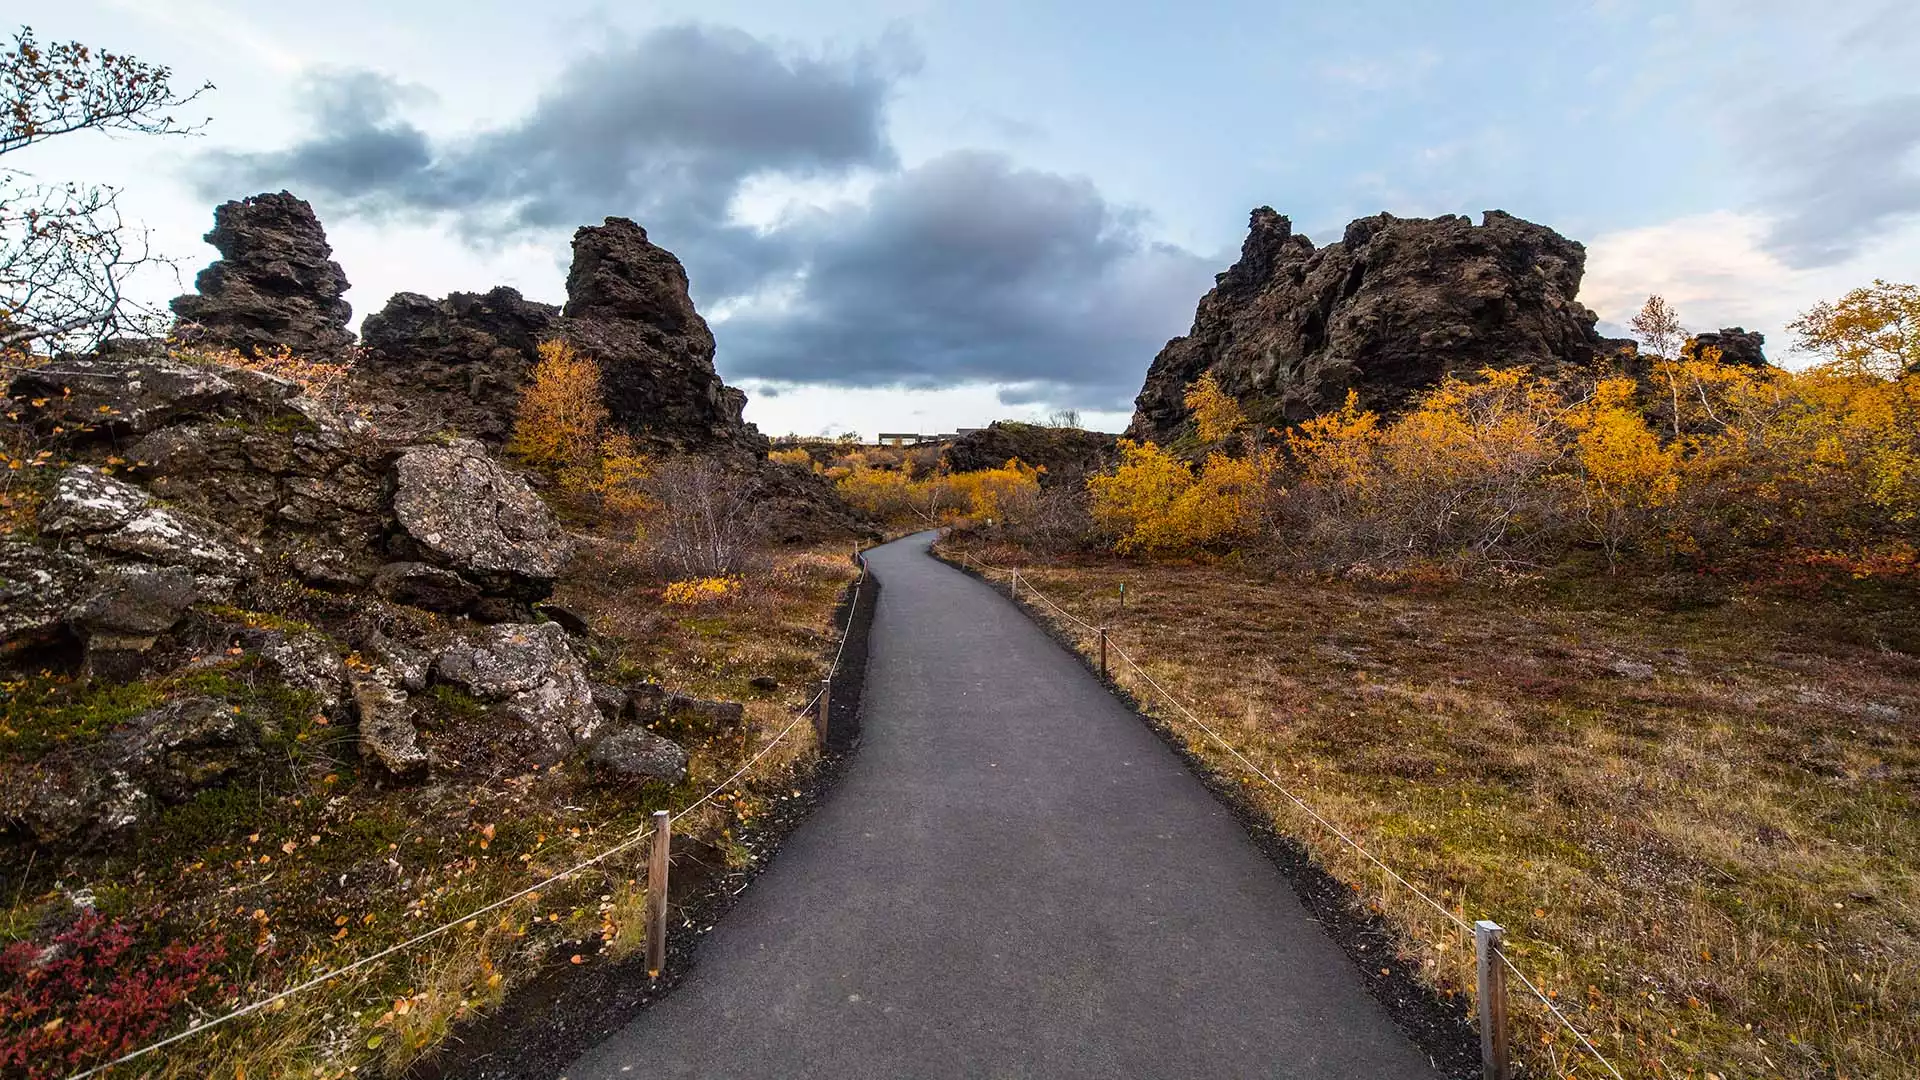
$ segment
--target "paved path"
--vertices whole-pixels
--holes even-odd
[[[1235,820],[1156,737],[999,593],[929,557],[930,532],[870,551],[869,566],[883,584],[872,633],[860,748],[846,776],[702,946],[694,972],[671,996],[571,1065],[566,1080],[631,1078],[1238,1077],[1432,1079],[1438,1074],[1365,992],[1356,973]]]

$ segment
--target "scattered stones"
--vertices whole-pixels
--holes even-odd
[[[779,682],[775,677],[762,675],[753,677],[749,681],[749,687],[758,694],[771,694],[779,688]]]
[[[590,750],[587,760],[590,775],[604,782],[642,782],[657,781],[676,785],[686,779],[688,756],[684,749],[672,741],[641,728],[632,728],[609,734],[599,739]]]
[[[546,597],[571,551],[571,543],[552,512],[525,480],[494,462],[478,441],[458,440],[444,446],[419,446],[402,454],[395,465],[396,487],[392,506],[397,523],[426,560],[456,571],[490,591],[529,600]]]
[[[191,344],[235,349],[250,353],[271,352],[283,347],[305,356],[333,356],[354,343],[347,326],[352,308],[341,296],[350,286],[309,203],[283,191],[225,203],[215,209],[215,226],[205,237],[223,256],[196,276],[197,293],[177,297],[171,304],[180,321],[176,336]]]

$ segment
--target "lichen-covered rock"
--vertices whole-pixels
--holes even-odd
[[[372,587],[376,594],[387,600],[438,612],[456,614],[467,612],[481,597],[481,589],[451,571],[419,562],[397,562],[382,566],[372,578]]]
[[[1448,375],[1466,375],[1485,367],[1529,366],[1541,374],[1592,361],[1602,350],[1594,313],[1576,301],[1584,268],[1585,248],[1550,229],[1492,210],[1478,227],[1462,215],[1408,220],[1385,214],[1353,221],[1341,241],[1319,249],[1270,208],[1255,209],[1240,258],[1200,302],[1190,334],[1170,342],[1154,360],[1138,398],[1129,436],[1168,444],[1189,430],[1184,393],[1202,375],[1211,371],[1225,391],[1239,398],[1257,424],[1286,424],[1338,408],[1353,390],[1362,408],[1391,414]]]
[[[594,699],[593,687],[563,628],[554,623],[497,625],[451,644],[441,651],[434,662],[434,677],[486,703],[500,703],[510,717],[520,721],[533,736],[530,750],[541,764],[559,760],[593,737],[606,722]]]
[[[269,352],[285,347],[305,356],[325,356],[341,352],[354,342],[348,326],[352,308],[341,296],[350,287],[309,204],[285,191],[224,203],[215,210],[215,226],[205,237],[223,256],[196,276],[197,293],[177,297],[171,305],[180,322],[176,335],[191,344],[230,348],[252,353]]]
[[[596,741],[590,751],[587,760],[590,774],[604,782],[643,783],[653,781],[676,785],[686,779],[688,756],[684,749],[670,740],[640,727],[609,733]]]
[[[525,480],[495,462],[478,441],[459,440],[445,446],[418,446],[401,455],[395,466],[396,483],[393,504],[394,519],[426,560],[455,571],[491,591],[530,600],[546,597],[571,551],[571,543],[551,510]]]
[[[412,780],[425,775],[429,766],[428,754],[417,745],[418,731],[414,724],[415,708],[394,674],[384,669],[351,669],[349,676],[358,723],[358,748],[362,757],[378,763],[397,779]]]
[[[111,566],[98,573],[88,596],[69,611],[69,622],[84,635],[95,636],[105,634],[147,639],[148,643],[177,624],[200,595],[193,573],[183,567]]]
[[[174,701],[132,719],[95,745],[59,750],[34,763],[0,773],[0,817],[25,828],[41,843],[69,846],[122,836],[149,820],[161,806],[183,802],[203,790],[231,782],[259,764],[261,757],[255,721],[221,700],[191,697]]]
[[[242,647],[259,658],[268,671],[289,687],[312,695],[319,709],[330,716],[342,713],[348,691],[347,670],[337,644],[325,634],[308,631],[249,630],[237,636]]]
[[[402,688],[414,694],[426,689],[434,658],[426,651],[376,630],[368,634],[360,649],[368,658],[391,673]]]
[[[88,562],[62,550],[44,547],[22,539],[0,536],[0,655],[23,648],[50,643],[64,636],[69,609],[81,598],[93,574]]]
[[[87,431],[120,435],[141,435],[193,415],[209,413],[241,396],[239,387],[212,369],[163,358],[73,358],[44,369],[28,369],[15,374],[8,386],[8,395],[28,402],[45,400],[46,405],[34,407],[27,418],[44,427],[60,426],[71,438]]]
[[[649,242],[645,229],[629,219],[609,216],[601,226],[585,226],[576,231],[567,285],[568,298],[558,332],[601,364],[605,400],[613,421],[649,445],[665,450],[764,449],[765,439],[741,418],[747,396],[723,383],[714,369],[714,338],[691,300],[686,272],[674,254]]]
[[[414,293],[396,293],[381,311],[368,316],[361,331],[365,354],[355,373],[374,390],[375,401],[391,401],[408,412],[408,419],[428,430],[449,430],[499,446],[510,436],[521,381],[536,361],[536,347],[558,319],[559,307],[525,300],[516,290],[502,286],[483,294],[456,292],[439,301]]]
[[[117,479],[92,466],[81,465],[68,468],[58,479],[38,514],[39,529],[44,535],[57,537],[104,532],[124,526],[151,504],[151,497],[141,489]]]
[[[144,559],[167,566],[184,566],[207,575],[230,578],[246,578],[255,575],[263,553],[258,545],[227,536],[211,524],[193,520],[164,508],[150,508],[139,513],[117,529],[87,538],[89,545],[103,550]]]

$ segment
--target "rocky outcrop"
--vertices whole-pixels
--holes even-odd
[[[956,472],[1000,468],[1013,459],[1043,469],[1042,484],[1071,483],[1106,468],[1117,459],[1117,437],[1105,433],[1008,421],[997,421],[985,428],[965,433],[945,448],[944,456],[949,469]]]
[[[568,300],[558,332],[600,364],[606,401],[613,421],[655,449],[671,451],[764,450],[765,440],[741,418],[747,395],[724,384],[714,370],[714,338],[691,300],[686,272],[674,254],[651,243],[642,227],[627,218],[609,217],[602,225],[580,227],[573,238],[573,261],[567,280]]]
[[[302,356],[336,355],[354,342],[347,325],[352,308],[341,296],[350,287],[309,204],[285,191],[225,203],[215,210],[215,226],[205,237],[223,256],[196,276],[196,293],[175,298],[171,307],[180,320],[176,335],[189,344],[235,349],[248,353],[272,352],[283,346]]]
[[[352,670],[348,675],[358,724],[358,748],[362,758],[375,762],[396,779],[411,780],[425,775],[429,766],[429,757],[418,745],[418,731],[414,723],[415,711],[396,674],[380,668]]]
[[[1708,349],[1717,350],[1720,362],[1730,365],[1760,368],[1769,366],[1764,351],[1764,335],[1759,332],[1749,332],[1740,327],[1722,328],[1718,333],[1701,333],[1689,339],[1682,348],[1683,355],[1689,358],[1698,358]]]
[[[365,353],[355,372],[375,391],[370,397],[416,411],[414,421],[422,431],[448,430],[498,446],[509,438],[519,389],[536,358],[537,346],[550,332],[561,312],[557,306],[525,300],[517,290],[502,286],[483,294],[457,292],[437,301],[415,293],[396,293],[381,311],[367,316],[361,332]]]
[[[500,466],[476,440],[458,440],[444,446],[415,447],[400,456],[396,463],[393,508],[396,524],[423,561],[440,565],[482,586],[488,592],[524,600],[544,599],[571,552],[571,545],[554,514],[524,479]]]
[[[555,623],[499,625],[451,644],[435,657],[433,677],[483,703],[500,705],[515,729],[502,735],[531,762],[550,765],[590,742],[606,723],[580,658],[574,653],[567,633]]]
[[[1363,408],[1392,413],[1447,375],[1463,375],[1484,367],[1529,366],[1542,373],[1592,361],[1603,349],[1594,313],[1577,302],[1586,250],[1550,229],[1492,210],[1478,226],[1462,215],[1409,220],[1383,214],[1351,222],[1341,241],[1319,249],[1270,208],[1255,209],[1239,261],[1216,278],[1216,286],[1201,300],[1189,335],[1169,341],[1149,370],[1127,435],[1171,443],[1189,430],[1183,396],[1188,386],[1209,370],[1260,424],[1289,424],[1339,406],[1352,390]]]

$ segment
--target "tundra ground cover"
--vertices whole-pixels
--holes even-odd
[[[1146,564],[1101,557],[1045,562],[962,538],[953,545],[1007,566],[1072,612],[1111,629],[1112,639],[1237,748],[1402,875],[1466,919],[1491,918],[1510,928],[1513,958],[1629,1077],[1909,1077],[1920,1063],[1920,826],[1919,690],[1912,607],[1903,589],[1841,576],[1737,589],[1724,604],[1680,610],[1651,601],[1650,581],[1392,589],[1267,577],[1227,565]],[[1472,946],[1449,920],[1391,881],[1239,765],[1121,664],[1118,680],[1155,720],[1354,890],[1354,902],[1381,913],[1396,930],[1396,946],[1444,996],[1472,994]],[[1520,987],[1511,1002],[1531,1075],[1598,1077],[1607,1073]],[[1037,604],[1033,609],[1092,657],[1095,637]]]

